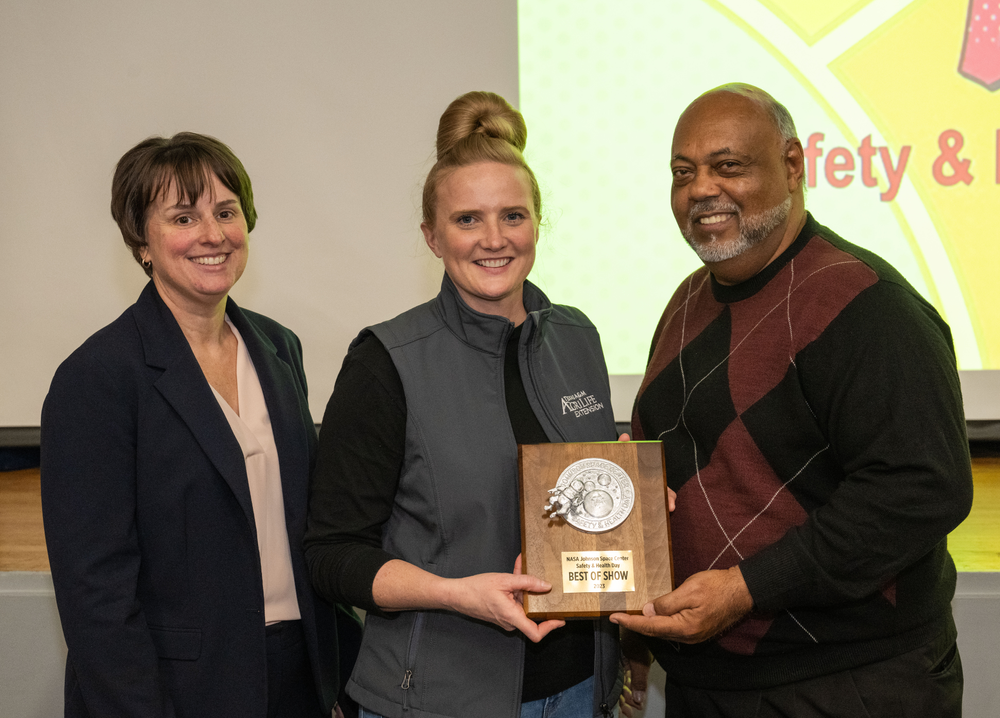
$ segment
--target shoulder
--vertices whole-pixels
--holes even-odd
[[[421,339],[445,328],[445,323],[438,307],[438,300],[434,299],[412,308],[400,314],[393,318],[371,326],[362,331],[352,344],[352,348],[369,335],[375,335],[384,348],[388,350]]]
[[[143,391],[143,385],[149,385],[155,378],[145,363],[143,346],[131,307],[117,319],[96,332],[59,365],[52,378],[42,409],[42,428],[63,417],[77,416],[80,412],[95,412],[107,414],[110,407],[131,406]]]
[[[350,360],[366,366],[392,364],[392,359],[384,345],[370,329],[364,329],[351,344],[345,361]]]
[[[299,367],[303,365],[303,352],[301,342],[294,332],[278,322],[262,314],[238,307],[234,304],[230,304],[227,308],[227,312],[234,323],[244,336],[244,341],[248,340],[247,333],[248,328],[266,343],[270,343],[279,357]]]
[[[395,383],[399,383],[399,377],[392,358],[382,341],[369,329],[364,329],[352,343],[344,360],[342,373],[361,371],[377,377],[381,380],[390,377],[394,377]]]
[[[813,351],[820,351],[825,360],[837,356],[849,364],[867,361],[917,362],[926,361],[954,365],[952,337],[948,325],[933,306],[890,264],[874,253],[847,241],[821,225],[816,225],[818,229],[794,261],[795,277],[790,283],[792,296],[788,311],[789,318],[801,334],[799,338],[802,348],[822,336]]]
[[[589,330],[596,330],[595,326],[583,311],[575,307],[567,305],[553,304],[550,312],[546,320],[550,324],[567,327],[574,327]]]
[[[405,408],[404,392],[400,375],[390,354],[378,337],[368,329],[362,331],[352,343],[345,358],[336,384],[335,391],[359,390],[371,386],[372,381],[383,390],[387,396]],[[368,395],[364,400],[371,401],[372,396]]]
[[[883,279],[874,284],[854,298],[838,318],[837,329],[850,338],[871,348],[882,347],[885,352],[901,360],[915,358],[937,356],[937,352],[929,351],[936,346],[949,363],[954,363],[954,348],[950,327],[933,306],[909,286]]]
[[[275,320],[262,314],[242,308],[236,309],[241,313],[248,322],[262,334],[277,344],[278,343],[286,344],[287,343],[296,344],[300,343],[297,336],[294,332]]]
[[[546,312],[540,317],[537,331],[533,333],[531,341],[536,359],[541,362],[552,362],[559,367],[559,376],[566,377],[596,372],[603,382],[607,383],[607,370],[600,335],[596,327],[582,311],[574,307],[565,305],[551,305],[551,310]]]
[[[143,353],[141,338],[137,328],[133,305],[127,309],[116,320],[102,328],[88,338],[61,363],[56,373],[57,378],[69,375],[90,374],[101,371],[120,371],[124,366],[136,363],[142,363]]]
[[[600,335],[598,330],[585,313],[575,307],[564,305],[552,305],[550,310],[539,320],[539,330],[535,335],[539,347],[548,346],[561,353],[575,353],[587,348],[602,354]]]
[[[792,284],[795,293],[825,304],[840,303],[845,307],[855,305],[855,314],[874,324],[882,320],[892,321],[895,316],[921,317],[941,326],[946,326],[936,310],[892,265],[873,252],[844,239],[826,227],[815,223],[815,231],[811,240],[795,259],[799,270]]]
[[[922,297],[895,267],[874,252],[844,239],[828,228],[810,219],[809,229],[812,236],[795,258],[797,286],[807,281],[826,292],[850,292],[859,293],[871,286],[880,285],[880,291],[900,291],[922,302]]]

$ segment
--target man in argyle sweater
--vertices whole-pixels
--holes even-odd
[[[960,388],[949,328],[936,312],[888,263],[821,226],[804,208],[802,148],[787,110],[760,89],[734,83],[711,91],[691,103],[678,122],[672,144],[672,209],[684,236],[705,264],[679,286],[657,327],[633,417],[634,437],[664,441],[669,486],[678,493],[671,524],[677,589],[646,606],[643,616],[613,615],[612,620],[648,636],[650,648],[667,673],[667,716],[934,716],[960,716],[962,680],[951,607],[957,574],[945,538],[971,510],[972,482]]]

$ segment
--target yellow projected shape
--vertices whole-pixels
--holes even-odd
[[[948,548],[959,571],[1000,571],[1000,457],[992,456],[973,457],[974,501],[972,509],[966,520],[948,536]]]
[[[810,46],[815,43],[871,2],[871,0],[827,0],[808,2],[800,0],[761,0],[761,4],[779,18],[805,42]]]
[[[1000,206],[1000,186],[997,181],[997,133],[1000,128],[1000,95],[960,75],[958,69],[966,28],[967,3],[950,0],[927,0],[915,3],[831,64],[832,69],[892,145],[913,147],[906,172],[931,217],[958,274],[984,365],[1000,366],[1000,323],[994,320],[1000,301],[1000,283],[996,279],[998,255],[996,207]],[[960,132],[962,147],[957,147],[958,135],[948,131]],[[969,185],[955,176],[971,178]],[[997,7],[997,0],[988,0],[991,7]]]

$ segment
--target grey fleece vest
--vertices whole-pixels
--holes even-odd
[[[383,531],[383,546],[389,553],[437,575],[454,578],[485,572],[510,572],[520,548],[516,445],[506,408],[503,368],[506,344],[515,326],[503,317],[482,314],[468,308],[446,274],[438,298],[363,332],[355,344],[371,330],[387,349],[401,378],[407,406],[405,455],[393,512]],[[384,616],[369,613],[361,650],[348,693],[368,709],[392,717],[519,716],[524,647],[519,634],[453,613],[408,611]],[[529,313],[518,346],[520,370],[529,401],[548,438],[554,442],[614,440],[615,431],[607,373],[597,330],[578,309],[550,304],[542,291],[525,281],[524,304]],[[616,628],[604,620],[595,623],[595,704],[613,707],[621,688]]]

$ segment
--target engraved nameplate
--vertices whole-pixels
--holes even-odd
[[[598,551],[562,552],[563,570],[563,593],[590,593],[635,592],[635,574],[631,550],[625,551]]]

